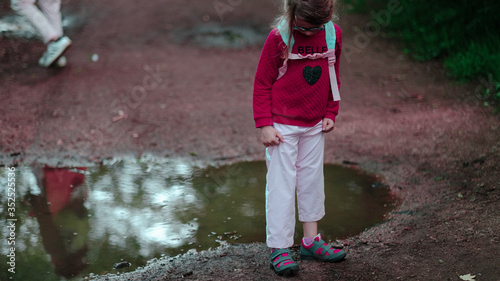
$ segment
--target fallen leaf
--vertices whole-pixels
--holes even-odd
[[[112,121],[115,122],[116,122],[124,118],[127,118],[127,115],[121,110],[118,111],[118,116],[113,117]]]
[[[463,275],[459,276],[461,280],[470,281],[475,281],[475,275],[467,274],[468,275]]]
[[[126,118],[126,115],[120,115],[113,117],[112,120],[113,123],[118,121],[124,118]]]

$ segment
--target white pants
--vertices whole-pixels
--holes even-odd
[[[324,191],[323,161],[324,157],[324,134],[322,130],[322,121],[313,127],[301,127],[274,123],[274,128],[282,134],[284,141],[277,146],[271,146],[266,149],[267,178],[266,195],[267,245],[271,248],[286,248],[292,246],[294,241],[295,219],[295,191],[297,196],[299,218],[300,222],[312,222],[319,221],[325,214],[324,202],[325,198]]]
[[[63,35],[61,16],[60,9],[61,0],[38,0],[39,9],[35,4],[35,0],[11,0],[11,8],[19,14],[25,16],[37,30],[38,30],[42,37],[44,42],[47,43],[51,40],[59,37]]]

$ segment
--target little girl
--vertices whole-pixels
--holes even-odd
[[[331,22],[334,8],[334,0],[284,0],[284,13],[278,20],[278,25],[270,33],[265,43],[259,62],[255,78],[253,100],[255,126],[261,129],[261,141],[266,147],[267,178],[266,197],[267,244],[271,249],[271,266],[277,274],[287,276],[294,275],[299,271],[299,267],[292,257],[289,248],[293,243],[295,224],[295,191],[297,196],[299,219],[302,223],[304,236],[302,240],[300,252],[302,259],[314,259],[322,261],[335,262],[344,259],[346,254],[343,250],[329,248],[317,230],[317,222],[325,215],[323,163],[324,155],[324,133],[332,131],[339,106],[339,62],[342,44],[340,28]]]

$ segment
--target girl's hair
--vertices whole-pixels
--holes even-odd
[[[288,56],[288,46],[290,45],[292,37],[293,25],[295,18],[299,18],[313,25],[320,25],[326,23],[332,19],[335,4],[335,0],[284,0],[284,5],[282,15],[278,17],[275,23],[275,28],[285,19],[288,24],[289,34],[288,43],[284,51],[284,56]]]

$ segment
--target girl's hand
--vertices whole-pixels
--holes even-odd
[[[334,128],[334,122],[333,120],[328,118],[324,118],[322,122],[322,128],[323,132],[327,133],[332,131]]]
[[[280,142],[284,142],[282,135],[273,127],[271,126],[263,126],[265,127],[261,127],[261,140],[262,142],[266,147],[280,144]]]

